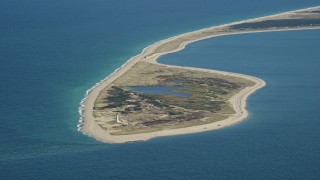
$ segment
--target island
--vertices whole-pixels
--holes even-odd
[[[236,73],[205,69],[167,65],[158,63],[157,58],[163,55],[176,52],[185,48],[190,43],[219,36],[236,34],[312,29],[320,29],[320,6],[283,13],[212,27],[172,37],[158,42],[145,48],[140,54],[134,57],[108,77],[87,91],[85,98],[81,102],[80,113],[79,130],[84,133],[106,143],[122,143],[148,140],[155,137],[177,135],[214,130],[235,124],[249,116],[246,107],[246,100],[248,96],[266,84],[263,80],[256,77]]]

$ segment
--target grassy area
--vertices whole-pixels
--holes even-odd
[[[110,86],[103,90],[96,101],[95,106],[95,114],[97,118],[102,117],[110,117],[106,119],[114,120],[112,124],[107,122],[100,126],[115,134],[131,134],[145,132],[150,132],[165,129],[185,127],[204,124],[223,119],[234,113],[233,109],[228,101],[232,95],[238,92],[245,87],[253,85],[253,82],[243,79],[206,72],[202,72],[177,68],[171,68],[161,65],[157,65],[145,62],[140,62],[135,65],[124,75],[118,79]],[[133,88],[128,88],[128,86],[143,86],[147,87],[151,85],[155,87],[160,86],[166,86],[173,91],[189,95],[187,96],[182,96],[171,94],[156,94],[136,92]],[[114,122],[117,117],[119,122],[115,123]],[[142,80],[135,77],[144,77]]]
[[[218,114],[216,114],[204,120],[190,121],[181,122],[181,123],[173,125],[166,125],[159,127],[152,127],[140,128],[123,126],[118,128],[116,132],[112,132],[111,135],[126,135],[143,133],[152,132],[169,129],[176,129],[194,126],[202,125],[220,121],[225,119],[229,116]]]

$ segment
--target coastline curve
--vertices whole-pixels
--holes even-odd
[[[170,67],[175,67],[195,70],[215,73],[244,78],[255,82],[255,85],[244,89],[230,99],[230,101],[236,113],[226,119],[213,123],[176,129],[153,132],[140,134],[126,135],[116,137],[108,136],[92,122],[92,117],[90,117],[95,98],[104,87],[109,84],[122,75],[136,63],[139,61],[148,61],[156,64],[160,64],[157,60],[160,56],[171,53],[183,50],[190,43],[220,36],[240,34],[257,33],[279,31],[306,30],[313,29],[320,29],[320,27],[304,27],[296,28],[272,29],[231,32],[218,33],[198,38],[185,41],[179,44],[179,46],[169,51],[161,52],[154,52],[162,45],[174,41],[180,38],[189,37],[193,35],[200,34],[204,32],[224,29],[233,25],[250,22],[254,22],[289,15],[287,14],[320,8],[318,7],[309,8],[282,13],[264,17],[251,19],[223,25],[216,26],[182,34],[165,39],[152,44],[143,49],[141,53],[131,58],[118,68],[111,74],[86,91],[84,98],[80,101],[80,106],[78,110],[80,116],[77,127],[79,131],[100,141],[110,143],[119,143],[135,141],[145,141],[155,137],[176,135],[194,133],[218,129],[238,123],[247,117],[249,113],[246,108],[246,101],[249,96],[257,90],[265,86],[266,84],[264,80],[252,76],[230,72],[198,68],[177,66],[161,64]]]

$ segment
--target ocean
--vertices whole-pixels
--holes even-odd
[[[248,102],[249,118],[241,123],[221,130],[195,134],[159,138],[144,142],[124,144],[103,144],[77,131],[79,103],[88,89],[119,67],[131,57],[141,52],[143,48],[161,39],[206,27],[297,9],[320,5],[320,1],[276,0],[265,1],[261,0],[249,1],[214,0],[188,1],[177,0],[149,1],[145,0],[135,1],[98,0],[93,2],[82,0],[31,0],[27,1],[9,0],[1,0],[0,5],[0,105],[0,179],[7,179],[303,179],[317,179],[320,175],[318,170],[320,157],[318,152],[320,136],[318,131],[319,119],[318,111],[320,97],[318,93],[320,89],[318,52],[320,45],[320,31],[279,32],[224,36],[191,44],[183,51],[161,57],[160,62],[170,64],[208,68],[243,73],[259,77],[267,81],[267,86],[250,96]]]

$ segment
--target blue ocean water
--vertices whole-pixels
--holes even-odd
[[[268,179],[277,177],[291,179],[311,179],[319,176],[317,169],[319,156],[316,151],[320,137],[317,133],[317,115],[319,83],[318,78],[319,64],[316,58],[319,47],[319,33],[314,31],[302,32],[271,33],[223,37],[197,43],[193,45],[173,58],[169,55],[162,58],[163,62],[188,65],[192,65],[192,51],[198,52],[196,66],[239,72],[257,76],[266,80],[269,85],[249,98],[248,107],[251,117],[241,124],[217,131],[197,134],[160,138],[141,143],[114,145],[101,143],[78,132],[76,126],[78,122],[78,106],[86,90],[112,72],[132,56],[137,54],[147,45],[170,36],[214,25],[306,7],[320,5],[320,1],[276,0],[235,1],[229,0],[193,0],[131,1],[99,0],[95,1],[75,0],[30,0],[26,1],[10,0],[1,0],[0,5],[0,105],[0,179],[236,179]],[[184,57],[184,62],[177,59]]]
[[[215,69],[252,75],[261,78],[266,81],[268,85],[248,98],[248,108],[250,115],[247,120],[237,125],[220,131],[207,133],[215,137],[210,140],[220,142],[212,146],[212,153],[220,157],[214,157],[220,166],[230,167],[230,171],[246,179],[317,179],[320,175],[318,168],[320,164],[320,156],[319,152],[320,144],[320,132],[318,128],[320,124],[319,108],[320,104],[320,62],[319,58],[320,40],[320,30],[275,32],[225,36],[206,40],[189,45],[186,49],[180,52],[167,55],[160,58],[159,62],[169,64]],[[233,175],[225,175],[233,179],[237,177]]]

